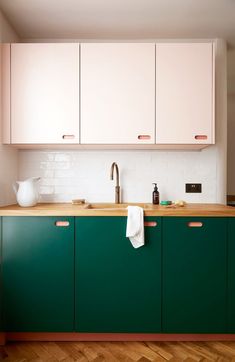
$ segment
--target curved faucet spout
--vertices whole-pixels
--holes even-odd
[[[119,175],[119,171],[118,166],[116,162],[113,162],[111,166],[110,175],[110,179],[113,180],[114,178],[114,169],[116,172],[116,178],[115,195],[115,203],[120,203],[120,192]]]

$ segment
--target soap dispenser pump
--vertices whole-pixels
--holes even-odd
[[[153,193],[152,196],[152,203],[155,205],[159,205],[159,193],[157,185],[157,183],[153,183],[154,187]]]

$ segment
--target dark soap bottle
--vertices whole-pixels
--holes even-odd
[[[154,187],[153,193],[152,196],[152,203],[156,205],[159,205],[159,193],[157,185],[157,183],[153,183]]]

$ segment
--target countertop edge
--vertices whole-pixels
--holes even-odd
[[[98,209],[86,208],[70,204],[54,204],[39,204],[34,207],[26,208],[19,207],[18,205],[12,205],[4,207],[0,207],[0,216],[37,216],[41,217],[45,216],[60,217],[85,217],[94,216],[98,217],[117,216],[127,216],[127,208],[102,208]],[[156,206],[154,205],[144,210],[144,215],[151,217],[235,217],[235,208],[233,207],[220,204],[187,204],[186,206],[182,207],[171,208],[162,206]]]

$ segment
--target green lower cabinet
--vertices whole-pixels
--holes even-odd
[[[2,286],[2,217],[0,217],[0,332],[4,331],[3,330],[3,321],[2,316],[3,318],[2,309],[2,299],[3,295]]]
[[[228,332],[231,333],[235,333],[235,218],[229,218],[228,221]]]
[[[6,331],[35,332],[69,332],[74,330],[74,217],[3,217],[3,228],[2,232],[3,238],[2,255],[3,265],[3,294],[4,328]],[[56,221],[66,221],[68,226],[57,226]]]
[[[162,302],[163,308],[162,312],[163,328],[163,333],[227,333],[227,327],[226,319],[227,303],[227,222],[226,218],[194,217],[164,217],[162,226],[163,238],[163,286],[162,284],[163,297]],[[235,332],[235,313],[233,309],[234,330]],[[233,267],[234,283],[235,281],[235,262]],[[235,244],[233,247],[235,261]],[[235,286],[233,297],[235,303]]]
[[[120,333],[235,333],[235,218],[209,217],[146,217],[145,222],[153,222],[145,226],[145,237],[146,245],[135,250],[126,236],[126,217],[4,217],[0,218],[0,330],[15,332],[59,332]]]
[[[137,249],[133,248],[128,238],[125,237],[127,217],[76,217],[75,261],[75,328],[77,332],[99,332],[148,333],[161,331],[161,218],[151,217],[144,218],[147,221],[154,221],[158,225],[145,227],[145,235],[146,245]]]

